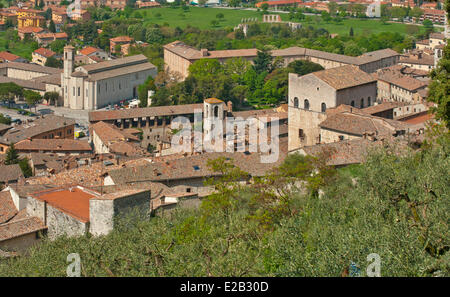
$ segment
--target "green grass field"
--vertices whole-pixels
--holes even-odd
[[[141,13],[146,10],[146,15],[144,18],[144,23],[154,23],[162,25],[162,24],[167,23],[172,27],[176,27],[185,28],[188,24],[194,27],[197,27],[201,29],[210,29],[214,27],[210,24],[212,20],[220,20],[215,16],[221,12],[224,16],[224,17],[215,28],[233,27],[240,23],[242,18],[252,18],[257,17],[260,21],[262,17],[260,12],[252,11],[228,9],[190,7],[188,11],[184,11],[180,8],[165,8],[155,8],[143,10],[137,10]],[[155,16],[159,13],[160,17]]]
[[[0,34],[0,51],[5,51],[7,50],[16,55],[20,56],[29,60],[31,60],[31,54],[33,50],[32,46],[32,42],[25,42],[27,43],[20,41],[20,40],[16,42],[9,40],[8,41],[5,37],[5,31],[1,31]],[[6,45],[9,41],[9,46],[10,47],[6,48]]]
[[[144,24],[152,23],[161,24],[167,23],[172,27],[178,27],[185,28],[188,24],[194,27],[204,29],[233,27],[240,23],[243,18],[257,18],[260,22],[262,19],[262,12],[234,9],[207,8],[195,7],[190,7],[188,11],[184,11],[180,8],[172,8],[165,7],[161,8],[155,8],[143,10],[136,10],[142,14],[145,10]],[[310,25],[317,28],[323,28],[327,30],[331,33],[344,34],[348,34],[351,27],[353,28],[355,34],[367,34],[384,32],[388,31],[393,32],[398,32],[402,34],[407,34],[407,27],[412,25],[393,23],[382,24],[379,20],[351,19],[344,19],[341,23],[337,24],[333,22],[327,23],[323,21],[315,22],[315,15],[312,22],[308,22],[302,21],[301,23],[305,25]],[[218,26],[212,27],[211,20],[217,20],[216,15],[220,13],[224,14],[224,18],[220,21]],[[281,14],[283,20],[288,21],[288,14]],[[419,26],[420,30],[423,30],[423,26]],[[160,14],[159,18],[156,14]]]

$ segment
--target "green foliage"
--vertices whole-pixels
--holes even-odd
[[[11,83],[1,83],[0,86],[0,100],[5,101],[11,101],[15,99],[15,97],[22,96],[24,92],[23,88],[14,83],[10,82]]]
[[[290,73],[295,73],[299,75],[304,75],[313,72],[319,71],[324,69],[321,65],[305,60],[298,60],[290,63],[287,68],[287,72]]]
[[[63,61],[52,56],[52,57],[47,58],[46,63],[45,61],[45,66],[49,67],[58,68],[63,68]]]
[[[160,43],[162,42],[164,37],[163,36],[160,29],[158,28],[151,28],[146,30],[146,38],[147,42],[152,43]]]
[[[25,90],[24,92],[24,96],[26,101],[30,106],[38,104],[42,99],[42,96],[37,92],[29,90]]]
[[[7,118],[2,114],[0,114],[0,123],[3,124],[10,125],[11,123],[11,119]]]
[[[43,97],[48,102],[51,104],[55,104],[57,101],[59,97],[59,93],[55,91],[48,91],[50,92],[46,92]]]
[[[50,20],[49,27],[50,28],[48,28],[50,32],[54,33],[56,32],[56,28],[55,24],[53,20]]]
[[[50,48],[53,52],[61,54],[62,52],[63,54],[64,46],[65,46],[67,42],[64,40],[56,40],[53,42],[49,44]]]
[[[31,177],[32,175],[32,169],[30,165],[29,164],[29,160],[26,158],[22,158],[18,163],[21,169],[24,176],[25,177]]]
[[[139,86],[138,89],[138,98],[140,102],[140,104],[139,102],[140,107],[147,107],[148,103],[148,91],[151,90],[155,91],[156,89],[155,82],[154,84],[154,79],[150,76],[149,76],[144,84]]]
[[[446,45],[443,51],[443,54],[436,68],[431,71],[431,82],[429,86],[429,93],[428,100],[434,102],[438,105],[437,108],[432,109],[436,115],[437,118],[443,121],[447,128],[450,128],[450,49],[449,45]],[[446,10],[450,10],[450,6],[447,0]]]
[[[6,152],[5,163],[7,165],[15,164],[19,163],[19,157],[17,152],[15,148],[13,143],[11,143],[9,148],[8,148]]]
[[[253,62],[253,66],[256,72],[260,73],[265,71],[270,72],[273,70],[272,65],[273,58],[269,52],[268,50],[262,50],[258,51],[257,56],[254,60]]]

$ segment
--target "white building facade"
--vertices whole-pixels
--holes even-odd
[[[73,109],[93,110],[107,106],[116,104],[123,100],[128,100],[137,97],[137,87],[145,82],[149,76],[155,77],[157,73],[157,67],[150,63],[144,55],[137,55],[109,61],[81,66],[74,69],[74,47],[69,45],[64,48],[64,71],[61,75],[61,83],[64,106]]]

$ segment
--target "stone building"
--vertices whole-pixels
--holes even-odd
[[[28,61],[26,59],[6,51],[2,51],[1,53],[0,51],[0,61],[5,62],[12,62],[27,63]]]
[[[92,63],[95,62],[95,63],[107,60],[111,60],[111,59],[108,54],[104,51],[100,49],[94,47],[88,46],[78,51],[78,55],[89,57],[92,62],[88,62],[88,63]]]
[[[0,250],[7,251],[17,251],[21,252],[25,250],[29,247],[39,242],[42,233],[45,233],[47,228],[38,218],[27,216],[26,211],[19,203],[19,199],[12,190],[8,188],[0,192]]]
[[[425,53],[422,51],[414,50],[402,56],[399,61],[399,64],[420,70],[431,71],[433,68],[435,64],[435,60],[433,55],[429,55]]]
[[[0,185],[7,185],[12,183],[16,183],[21,179],[24,177],[21,169],[19,165],[17,164],[13,164],[11,165],[0,165]]]
[[[382,68],[397,64],[401,55],[390,49],[385,49],[366,53],[357,57],[348,56],[310,49],[297,47],[291,47],[284,49],[271,51],[272,57],[279,57],[283,58],[285,66],[296,60],[307,60],[319,64],[326,69],[349,65],[353,65],[357,66],[364,71],[370,73]],[[233,58],[242,58],[252,62],[257,56],[258,49],[221,50],[217,51],[209,51],[206,49],[197,49],[187,45],[180,41],[175,41],[164,46],[164,54],[165,70],[169,72],[178,73],[184,80],[189,74],[188,69],[191,64],[200,59],[210,58],[211,59],[217,59],[221,62]]]
[[[278,120],[280,125],[279,131],[282,135],[287,133],[287,108],[239,111],[233,111],[231,101],[226,104],[221,100],[216,98],[209,98],[204,100],[204,104],[194,104],[163,106],[142,108],[134,108],[122,110],[94,111],[89,113],[89,120],[91,127],[97,123],[102,122],[114,125],[124,131],[129,128],[135,128],[142,129],[142,134],[141,147],[145,149],[150,145],[154,147],[156,151],[170,153],[172,134],[171,124],[174,118],[179,117],[184,117],[194,126],[194,116],[195,112],[202,114],[201,118],[204,119],[203,126],[203,132],[208,135],[213,123],[212,118],[221,118],[230,117],[246,119],[252,117],[265,123],[266,127]]]
[[[40,139],[38,138],[34,139],[30,138],[25,140],[20,141],[15,144],[15,149],[20,153],[30,153],[34,152],[47,153],[52,153],[64,155],[75,155],[92,152],[92,148],[87,141],[72,139]]]
[[[46,115],[30,123],[25,123],[14,127],[8,130],[0,139],[0,154],[5,154],[11,143],[16,143],[27,139],[31,140],[36,139],[74,139],[74,132],[75,120],[64,117],[52,115]]]
[[[345,111],[328,114],[325,120],[319,124],[321,143],[328,143],[337,142],[345,140],[351,140],[363,138],[367,138],[374,141],[380,139],[388,139],[406,134],[408,125],[399,121],[391,120],[362,113],[355,109],[350,109],[349,111]]]
[[[42,11],[33,9],[17,9],[16,11],[18,24],[18,28],[31,27],[42,27],[45,21],[45,18],[39,14],[43,12]]]
[[[90,126],[90,137],[96,154],[105,154],[109,153],[130,156],[140,155],[141,156],[145,154],[145,150],[142,150],[139,144],[140,143],[140,139],[138,135],[140,131],[132,128],[126,129],[117,128],[116,126],[100,121]]]
[[[66,41],[68,40],[68,36],[67,33],[63,32],[55,33],[47,32],[45,33],[38,33],[34,34],[35,40],[42,46],[47,46],[51,43],[57,40],[61,40]]]
[[[62,69],[47,67],[30,63],[8,62],[10,63],[0,63],[0,83],[13,82],[25,89],[32,90],[38,92],[43,96],[45,92],[52,91],[61,93],[61,75]],[[60,101],[58,105],[63,104]]]
[[[110,39],[110,53],[116,53],[116,54],[120,53],[124,55],[126,55],[129,53],[129,49],[133,40],[133,38],[126,36],[119,36]],[[118,48],[120,48],[119,52]]]
[[[328,69],[301,76],[294,74],[289,74],[289,89],[288,93],[289,103],[288,115],[289,121],[289,142],[288,147],[290,151],[306,145],[314,145],[321,142],[320,135],[319,124],[326,119],[326,110],[344,104],[354,107],[361,108],[373,105],[377,96],[377,81],[373,76],[361,70],[356,66],[350,65]]]
[[[145,214],[149,212],[150,202],[150,190],[125,190],[104,195],[100,192],[95,191],[79,186],[72,186],[43,191],[31,194],[28,197],[26,210],[29,215],[37,218],[47,226],[47,234],[49,238],[54,239],[62,235],[73,236],[79,236],[89,233],[97,236],[108,234],[113,228],[119,218],[136,209]]]
[[[148,62],[147,58],[143,55],[132,56],[119,59],[81,66],[74,69],[74,48],[71,46],[66,46],[64,50],[64,71],[61,75],[61,83],[64,102],[64,106],[73,109],[82,109],[91,110],[115,104],[120,101],[135,98],[137,97],[137,87],[145,82],[149,76],[155,77],[157,73],[157,67]]]
[[[400,74],[390,70],[385,68],[385,70],[381,70],[376,74],[378,82],[378,93],[377,97],[378,101],[391,101],[413,103],[416,97],[414,95],[415,93],[426,88],[428,84],[426,81],[420,80],[410,76]]]
[[[32,62],[42,66],[45,66],[46,63],[48,58],[57,56],[56,55],[56,53],[49,49],[43,48],[41,47],[33,52],[32,55]]]

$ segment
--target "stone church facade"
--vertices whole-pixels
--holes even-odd
[[[93,110],[116,104],[123,100],[137,98],[137,87],[145,82],[149,76],[155,77],[157,73],[157,67],[150,63],[144,55],[139,55],[87,65],[81,66],[74,69],[74,58],[75,52],[73,47],[69,45],[64,48],[64,70],[61,76],[61,84],[64,107],[75,109]]]

